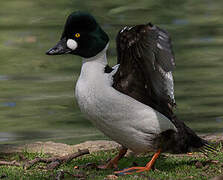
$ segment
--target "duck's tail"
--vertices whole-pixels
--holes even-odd
[[[184,122],[180,120],[174,115],[171,120],[176,127],[178,131],[170,133],[171,132],[165,132],[165,137],[167,133],[168,135],[166,136],[172,136],[168,139],[171,139],[171,142],[168,143],[167,151],[171,151],[173,153],[184,153],[198,151],[203,152],[205,155],[209,153],[207,152],[217,152],[216,148],[214,147],[207,141],[198,136],[194,131],[187,126],[186,126]]]

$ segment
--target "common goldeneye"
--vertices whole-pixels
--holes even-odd
[[[122,145],[122,147],[118,155],[101,168],[106,168],[117,167],[118,160],[123,158],[128,148],[137,153],[152,151],[156,152],[151,161],[144,167],[133,167],[115,173],[120,173],[129,174],[133,171],[138,172],[150,170],[155,161],[161,152],[183,153],[188,152],[195,148],[210,148],[207,142],[199,137],[188,127],[174,115],[173,109],[175,105],[174,92],[174,86],[172,72],[175,67],[174,55],[169,34],[164,30],[150,23],[133,26],[127,26],[119,31],[116,39],[117,47],[117,65],[112,68],[108,66],[107,62],[106,53],[109,43],[109,38],[96,21],[92,15],[84,12],[73,12],[67,19],[60,41],[52,48],[45,53],[49,55],[71,54],[81,56],[83,62],[80,75],[76,84],[75,93],[76,99],[81,110],[95,126],[107,136]]]

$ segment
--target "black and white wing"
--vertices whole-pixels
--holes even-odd
[[[126,27],[119,32],[116,39],[117,45],[118,60],[119,68],[117,72],[114,76],[114,82],[113,87],[119,91],[128,95],[136,99],[141,102],[150,106],[162,113],[168,117],[170,117],[172,113],[172,109],[175,104],[174,95],[174,86],[172,72],[175,67],[174,54],[172,49],[171,40],[169,34],[164,30],[160,29],[160,28],[150,23],[146,25],[139,25],[132,27]]]

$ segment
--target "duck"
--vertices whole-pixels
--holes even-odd
[[[109,66],[106,54],[108,50],[109,42],[109,38],[107,34],[101,27],[93,16],[86,12],[77,11],[70,14],[67,19],[64,28],[60,41],[46,52],[47,55],[57,55],[68,54],[80,56],[82,60],[81,72],[75,87],[75,97],[81,111],[93,124],[97,128],[108,137],[121,145],[121,147],[118,154],[106,164],[100,166],[100,169],[117,168],[119,160],[125,155],[128,149],[136,153],[154,152],[152,159],[143,167],[133,167],[114,172],[117,174],[131,174],[137,172],[149,171],[153,166],[156,160],[162,152],[179,153],[185,153],[197,150],[204,151],[212,148],[208,142],[200,137],[182,121],[177,118],[174,112],[176,105],[174,94],[174,86],[173,71],[175,68],[175,59],[170,36],[168,32],[151,23],[140,24],[133,26],[126,26],[119,31],[116,38],[117,64],[113,67]]]

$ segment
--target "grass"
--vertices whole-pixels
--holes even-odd
[[[147,172],[140,173],[136,173],[131,175],[119,176],[118,178],[119,180],[126,179],[131,180],[135,179],[139,180],[152,179],[197,179],[195,180],[204,179],[209,179],[222,174],[223,170],[223,149],[215,154],[211,153],[206,157],[200,153],[194,153],[193,155],[189,155],[183,154],[184,155],[161,154],[161,155],[156,162],[155,169]],[[71,174],[81,174],[85,176],[85,179],[92,180],[92,179],[103,180],[109,175],[113,174],[113,170],[98,170],[89,166],[84,166],[89,163],[94,163],[98,164],[105,163],[105,161],[112,157],[114,157],[117,152],[116,150],[109,150],[111,151],[93,153],[89,155],[85,155],[75,159],[70,162],[66,164],[62,165],[57,169],[49,171],[44,169],[45,165],[43,163],[33,166],[30,170],[25,170],[21,167],[5,166],[0,166],[0,177],[4,177],[4,179],[28,179],[32,180],[37,179],[55,179],[56,175],[61,171],[68,172]],[[121,159],[119,165],[119,169],[133,166],[136,164],[139,166],[144,166],[151,158],[153,154],[145,154],[136,157],[131,156]],[[20,161],[20,154],[0,154],[0,160],[4,159],[5,160],[11,161],[13,160]],[[48,157],[50,156],[42,153],[41,154],[24,152],[22,154],[26,159],[30,160],[36,157]],[[65,172],[65,179],[72,179],[74,178]],[[74,169],[74,166],[78,166],[80,169]],[[222,148],[220,145],[218,149]]]

